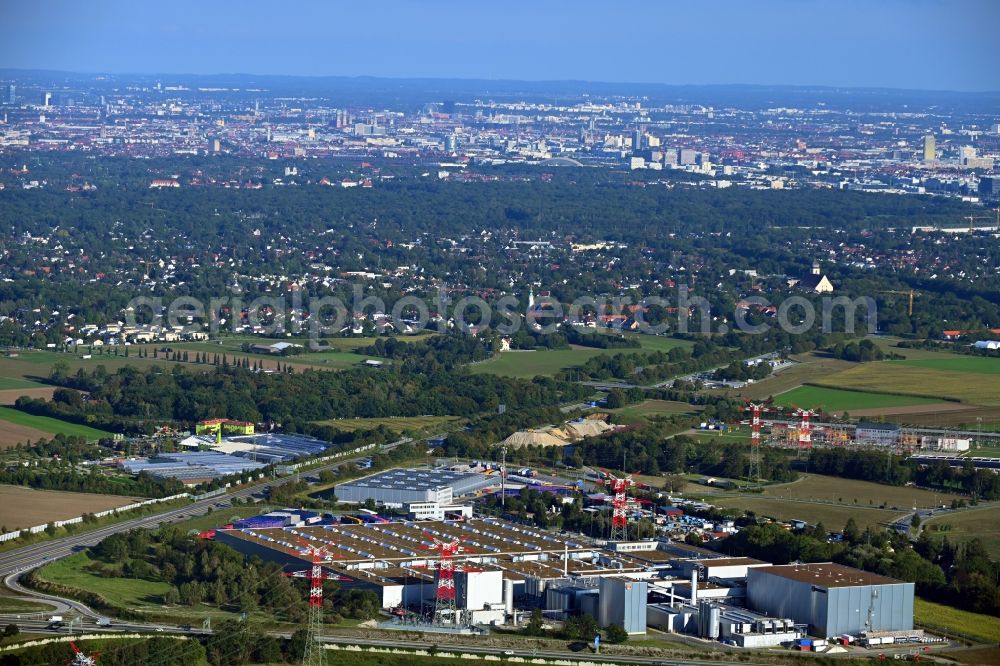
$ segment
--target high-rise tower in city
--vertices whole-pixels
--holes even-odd
[[[934,134],[928,134],[924,136],[923,147],[923,161],[932,161],[936,159],[936,144]]]

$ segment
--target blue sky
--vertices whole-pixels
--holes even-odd
[[[565,79],[683,84],[783,84],[1000,91],[1000,0],[519,0],[410,0],[339,1],[179,0],[152,2],[145,0],[0,0],[0,67],[122,73],[228,73],[513,79]]]

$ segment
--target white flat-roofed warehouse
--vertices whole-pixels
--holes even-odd
[[[449,505],[454,497],[471,494],[496,482],[497,479],[478,473],[453,471],[445,469],[393,469],[337,485],[334,492],[339,501],[360,503],[370,499],[387,506],[396,507],[419,502],[436,502],[442,505]]]

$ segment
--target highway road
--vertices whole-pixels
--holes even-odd
[[[272,487],[280,486],[294,481],[298,476],[290,475],[245,486],[226,494],[206,499],[158,513],[126,520],[79,534],[44,541],[8,551],[0,554],[0,574],[9,588],[27,597],[33,597],[46,602],[56,602],[69,606],[85,617],[96,618],[97,614],[86,606],[73,600],[45,595],[21,586],[18,582],[19,576],[25,572],[57,559],[67,556],[93,546],[110,535],[138,528],[155,528],[161,525],[173,523],[230,507],[234,499],[243,499]],[[352,463],[362,459],[364,454],[307,470],[310,474]],[[382,451],[390,450],[400,444],[402,440],[382,447]]]

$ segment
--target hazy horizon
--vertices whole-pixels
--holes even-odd
[[[264,73],[248,71],[216,72],[150,71],[125,71],[117,72],[94,70],[0,67],[0,73],[41,74],[68,75],[85,77],[148,78],[177,78],[179,83],[185,77],[205,79],[233,77],[320,80],[326,79],[341,80],[410,81],[470,82],[544,84],[568,84],[679,88],[727,88],[768,89],[783,88],[802,90],[880,91],[957,94],[962,95],[985,95],[1000,94],[1000,83],[996,89],[962,90],[940,88],[909,88],[894,86],[855,86],[809,83],[740,83],[728,82],[678,83],[646,81],[578,79],[486,78],[482,77],[418,76],[398,76],[363,74],[320,74]]]
[[[684,86],[780,86],[970,92],[999,91],[1000,41],[992,34],[1000,24],[1000,3],[984,0],[848,0],[832,3],[768,0],[752,3],[656,3],[631,0],[613,5],[585,0],[572,3],[515,1],[502,8],[447,0],[418,3],[388,0],[373,8],[313,2],[282,8],[256,0],[236,6],[180,0],[165,13],[162,7],[113,0],[88,4],[43,0],[0,6],[0,68],[122,75],[226,75],[513,81],[559,81]]]

